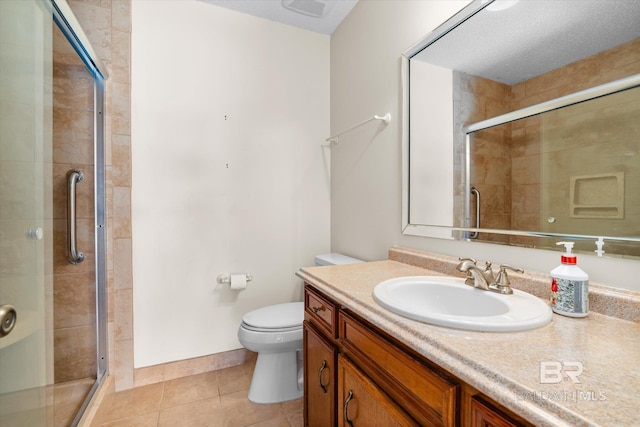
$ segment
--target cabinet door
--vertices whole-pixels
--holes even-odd
[[[340,409],[338,416],[338,427],[356,427],[419,426],[416,422],[400,408],[354,365],[343,356],[338,355],[338,390],[338,398]]]
[[[320,334],[308,322],[304,322],[304,388],[305,426],[314,427],[322,427],[335,426],[336,397],[336,365],[337,349]]]

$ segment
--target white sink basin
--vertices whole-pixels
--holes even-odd
[[[373,296],[377,303],[394,313],[416,320],[436,325],[466,330],[503,332],[529,330],[543,326],[550,322],[552,315],[550,307],[542,300],[530,294],[516,290],[510,295],[502,295],[494,292],[477,289],[465,284],[463,278],[457,278],[434,276],[413,276],[391,279],[380,283],[374,288]]]

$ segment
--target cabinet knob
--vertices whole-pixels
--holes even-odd
[[[324,306],[316,307],[315,306],[311,308],[314,313],[316,314],[321,311],[324,311],[325,310]]]

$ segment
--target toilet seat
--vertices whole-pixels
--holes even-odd
[[[243,322],[241,325],[243,328],[250,331],[268,333],[275,333],[284,332],[297,331],[302,329],[302,325],[292,327],[282,328],[264,328],[252,326],[247,324]]]
[[[304,317],[304,302],[292,302],[288,303],[278,304],[257,309],[245,314],[242,319],[242,326],[250,330],[260,332],[281,332],[298,330],[302,328]]]

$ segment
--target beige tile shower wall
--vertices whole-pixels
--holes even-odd
[[[569,232],[584,233],[585,229],[596,235],[633,235],[640,227],[640,208],[639,189],[640,175],[638,171],[637,137],[640,133],[640,122],[636,119],[640,114],[640,89],[636,88],[592,101],[588,104],[581,104],[545,114],[542,119],[542,180],[544,184],[542,211],[543,216],[554,216],[560,225]],[[582,182],[589,181],[594,184],[587,187],[577,185],[573,197],[575,203],[587,207],[583,210],[572,211],[570,185],[571,177],[583,177]],[[627,248],[629,255],[640,255],[639,249]],[[618,204],[619,192],[623,194],[624,207]],[[623,214],[621,218],[616,217],[620,210]],[[607,244],[609,251],[615,243]],[[577,248],[584,249],[578,241]],[[608,174],[608,181],[601,177]],[[605,151],[600,147],[607,146]],[[597,183],[601,186],[599,191]]]
[[[95,261],[94,244],[93,113],[93,79],[78,56],[57,27],[53,25],[53,167],[52,171],[54,246],[53,262],[54,340],[54,382],[58,383],[85,378],[95,378],[96,373],[95,304]],[[67,171],[77,169],[83,171],[84,179],[76,186],[76,229],[78,237],[78,249],[86,255],[83,263],[72,265],[66,260],[67,210]]]
[[[540,122],[540,117],[531,117],[511,123],[512,198],[512,216],[511,220],[512,228],[516,230],[538,230],[540,226],[540,173],[538,165],[540,164],[540,139],[538,138]],[[531,245],[535,242],[530,237],[518,236],[510,236],[510,242],[516,244]]]
[[[621,230],[618,234],[630,234],[620,229],[631,226],[626,230],[637,229],[640,222],[631,212],[638,212],[638,197],[633,184],[637,179],[636,167],[631,167],[636,157],[628,155],[636,150],[637,118],[625,119],[625,116],[637,117],[638,106],[636,89],[624,95],[620,94],[607,98],[522,120],[512,124],[513,211],[513,224],[515,229],[529,229],[536,224],[556,233],[556,229],[583,234],[587,228],[590,234],[612,234],[608,230]],[[512,109],[517,109],[635,74],[640,72],[640,37],[622,45],[513,86],[512,91]],[[571,176],[578,176],[626,171],[625,205],[625,220],[569,218],[569,181]],[[607,145],[607,156],[593,149],[603,144]],[[550,188],[541,189],[540,179],[550,182]],[[557,219],[552,225],[546,221],[549,216]],[[533,170],[531,166],[542,164],[542,169]],[[514,237],[522,243],[528,238]],[[542,211],[535,212],[536,206],[542,206]],[[622,126],[618,119],[625,121],[626,125]],[[635,250],[627,247],[626,251]]]
[[[130,14],[131,0],[69,0],[69,4],[88,37],[99,58],[107,68],[109,75],[105,89],[105,142],[106,158],[107,276],[109,372],[114,375],[117,390],[132,388],[134,384],[132,319],[132,303],[130,202],[131,175],[130,140],[130,44],[131,22]]]
[[[513,86],[512,105],[513,109],[519,109],[552,99],[635,74],[640,71],[640,37],[624,44],[544,74]]]
[[[511,125],[507,124],[475,133],[472,137],[471,154],[473,167],[471,171],[471,185],[476,187],[481,195],[481,203],[480,224],[481,228],[502,229],[510,229],[512,217],[511,210],[511,160],[510,147]],[[483,78],[462,73],[455,73],[459,75],[461,91],[460,99],[462,106],[462,125],[467,125],[508,112],[510,103],[511,91],[510,86]],[[478,238],[484,241],[494,241],[503,242],[508,240],[508,236],[496,234],[482,234]],[[475,197],[471,196],[471,223],[475,225]],[[457,146],[463,147],[464,143]]]

